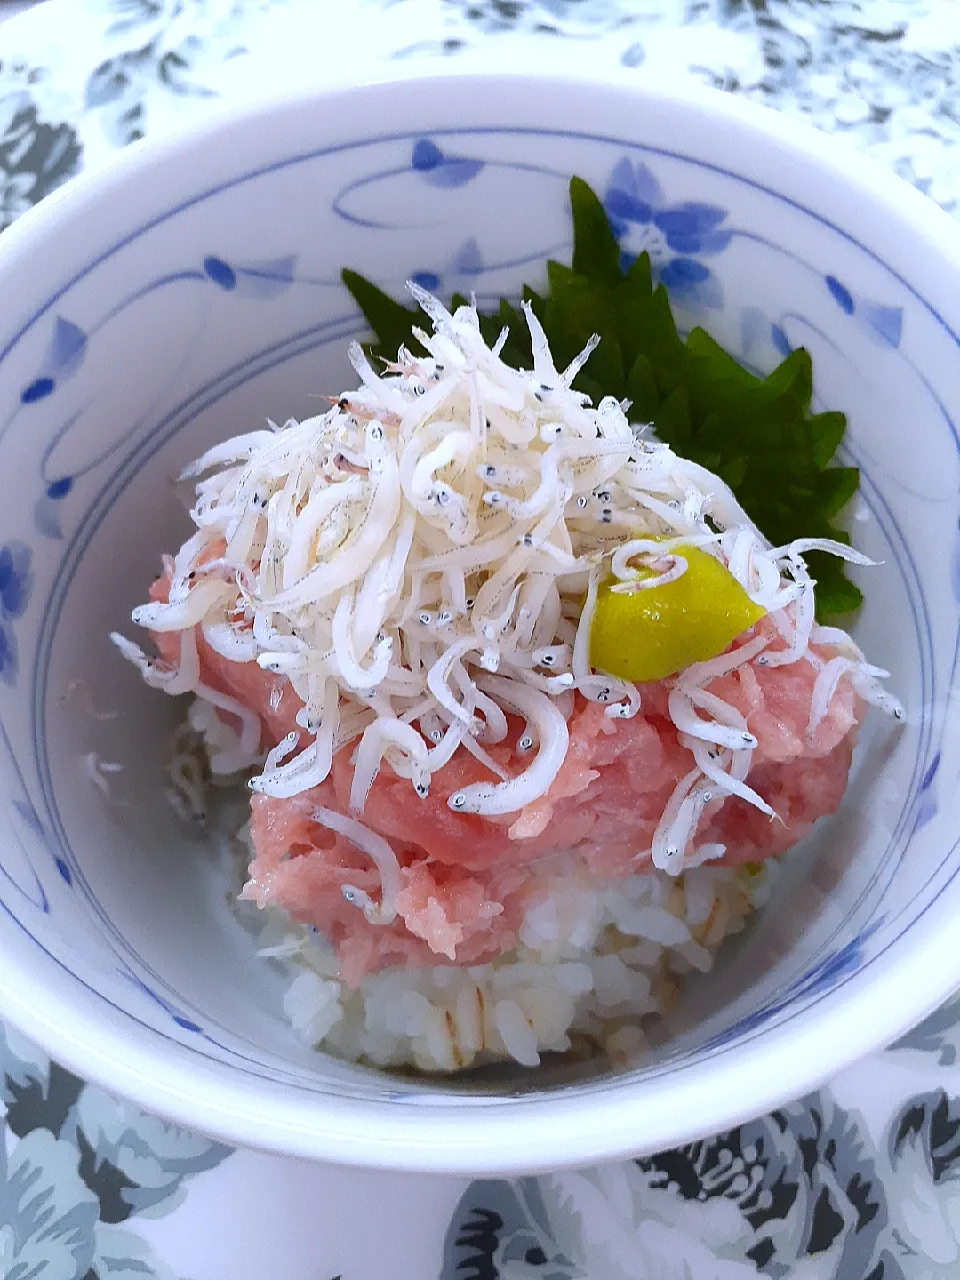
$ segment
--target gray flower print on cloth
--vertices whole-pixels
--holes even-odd
[[[912,1051],[935,1056],[935,1060],[941,1067],[952,1067],[960,1061],[960,994],[937,1010],[891,1046],[893,1051]]]
[[[213,69],[246,51],[245,30],[250,19],[285,0],[97,0],[96,5],[107,19],[105,44],[109,54],[90,72],[86,82],[84,107],[100,116],[101,126],[112,145],[122,146],[145,136],[148,129],[147,113],[159,94],[183,98],[213,96],[207,80]]]
[[[742,56],[735,67],[720,61],[730,42],[717,41],[717,64],[690,68],[718,88],[745,92],[789,115],[806,118],[823,130],[846,135],[855,145],[923,190],[949,211],[960,214],[960,26],[956,5],[938,0],[745,0],[725,0],[722,4],[696,6],[702,15],[715,14],[726,35],[741,38]]]
[[[35,1130],[16,1144],[10,1154],[0,1144],[0,1274],[7,1280],[33,1280],[33,1276],[47,1280],[73,1280],[86,1275],[93,1263],[98,1212],[97,1199],[84,1184],[77,1172],[76,1148],[44,1129]]]
[[[947,210],[960,216],[960,8],[951,0],[717,0],[674,3],[669,0],[449,0],[442,6],[448,45],[479,43],[474,37],[509,33],[605,39],[625,67],[653,67],[673,79],[687,76],[723,90],[745,94],[791,116],[805,118],[824,130],[842,135],[930,195]]]
[[[895,1238],[902,1251],[905,1273],[928,1280],[955,1280],[960,1273],[960,1102],[941,1089],[909,1099],[889,1130],[887,1146],[890,1168],[887,1183]]]
[[[226,1147],[145,1114],[67,1073],[12,1029],[0,1026],[0,1078],[5,1116],[0,1137],[0,1277],[11,1280],[175,1280],[136,1231],[137,1216],[166,1214],[178,1204],[189,1179],[218,1165],[230,1152]]]
[[[443,1280],[635,1280],[653,1276],[741,1280],[761,1274],[775,1278],[808,1274],[818,1280],[900,1280],[903,1274],[890,1248],[886,1197],[874,1155],[856,1120],[822,1092],[714,1139],[614,1167],[511,1181],[474,1183],[463,1196],[447,1234]]]
[[[488,33],[519,29],[544,34],[567,34],[593,28],[610,28],[629,20],[643,4],[633,0],[445,0],[449,10],[459,11],[460,16],[479,30]]]
[[[165,1202],[168,1209],[174,1205],[185,1179],[219,1165],[230,1149],[144,1113],[127,1103],[117,1101],[89,1084],[81,1092],[63,1128],[63,1135],[74,1141],[79,1157],[79,1166],[87,1182],[98,1193],[103,1220],[116,1223]]]
[[[32,92],[42,75],[18,63],[5,64],[0,60],[0,231],[80,170],[81,148],[75,127],[66,121],[48,118]]]

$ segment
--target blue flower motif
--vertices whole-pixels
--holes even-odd
[[[700,259],[723,252],[731,242],[733,232],[721,225],[726,221],[727,211],[715,205],[692,200],[670,205],[658,180],[645,164],[624,158],[614,168],[604,196],[604,207],[612,229],[621,247],[621,266],[626,270],[643,250],[649,254],[655,278],[666,286],[673,300],[689,307],[718,308],[724,304],[720,281]]]

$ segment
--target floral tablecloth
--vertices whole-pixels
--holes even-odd
[[[130,1280],[157,1277],[199,1280],[575,1280],[747,1280],[906,1280],[960,1277],[960,998],[885,1053],[857,1066],[817,1093],[710,1141],[601,1169],[500,1182],[361,1173],[233,1150],[154,1119],[62,1070],[10,1028],[0,1028],[0,1274],[6,1280]],[[322,80],[326,69],[439,56],[456,64],[496,50],[536,62],[564,50],[603,66],[712,84],[845,134],[960,218],[960,2],[956,0],[337,0],[52,0],[31,6],[0,3],[0,229],[63,182],[137,138],[161,134],[249,94]]]

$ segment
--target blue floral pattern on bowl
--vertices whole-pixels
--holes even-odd
[[[680,305],[704,309],[720,308],[723,304],[722,285],[702,259],[720,254],[730,245],[733,233],[727,224],[728,212],[715,204],[689,200],[673,203],[668,201],[663,188],[648,163],[624,157],[615,167],[603,193],[603,203],[613,230],[621,246],[621,265],[626,270],[641,252],[649,253],[655,277],[667,286],[674,301]]]
[[[647,1275],[682,1260],[695,1280],[729,1280],[733,1276],[954,1280],[958,1263],[955,1139],[960,1088],[956,1002],[903,1038],[893,1052],[849,1073],[838,1087],[718,1138],[644,1162],[638,1176],[629,1166],[582,1181],[596,1193],[558,1208],[553,1186],[482,1182],[463,1187],[441,1263],[427,1209],[416,1225],[425,1247],[409,1271],[396,1248],[403,1231],[369,1230],[372,1202],[382,1224],[411,1181],[358,1183],[345,1211],[342,1174],[314,1175],[316,1214],[281,1229],[307,1239],[304,1269],[289,1268],[290,1280],[386,1275],[418,1280],[425,1275],[503,1277]],[[481,45],[497,53],[542,31],[543,47],[582,41],[583,56],[629,67],[657,64],[778,106],[847,136],[951,208],[960,207],[953,102],[957,80],[945,5],[834,6],[803,3],[767,6],[761,23],[747,5],[688,6],[684,15],[623,0],[518,0],[447,0],[427,29],[408,25],[405,0],[385,7],[375,0],[375,25],[403,18],[390,56],[446,52]],[[155,129],[176,102],[188,119],[216,105],[222,70],[254,63],[258,49],[245,26],[264,6],[242,0],[204,6],[143,0],[68,0],[45,23],[53,40],[80,14],[104,31],[95,41],[63,40],[77,75],[58,77],[34,54],[34,65],[8,56],[29,42],[8,39],[0,75],[0,224],[4,226],[108,148]],[[158,1225],[136,1211],[122,1223],[108,1222],[81,1174],[76,1134],[62,1134],[62,1115],[84,1087],[20,1041],[2,1057],[8,1115],[0,1183],[0,1274],[78,1277],[171,1275],[137,1231],[156,1242]],[[58,538],[71,514],[73,475],[54,469],[47,480],[46,508],[4,536]],[[196,1229],[197,1268],[211,1243],[240,1229],[258,1239],[243,1195],[225,1195]],[[802,339],[790,320],[762,312],[743,321],[742,355],[785,352]],[[312,1172],[300,1165],[244,1155],[250,1193],[280,1183],[293,1205]],[[864,311],[849,278],[821,275],[838,312],[857,324]],[[179,1191],[163,1202],[165,1238],[178,1242],[176,1197],[192,1184],[203,1206],[208,1173],[187,1173]],[[423,270],[437,270],[439,287],[462,287],[456,245],[443,261],[424,254]],[[24,837],[53,841],[26,792],[17,800]],[[934,778],[936,755],[926,760],[921,803],[941,783],[949,796],[956,777]],[[258,1277],[256,1247],[232,1275]],[[657,1233],[667,1230],[675,1246],[668,1260],[656,1252]],[[233,83],[264,84],[262,60]],[[362,49],[370,44],[371,6],[361,12]],[[898,323],[885,315],[880,326],[893,348]],[[717,255],[692,256],[716,277]],[[623,1192],[641,1191],[626,1221]],[[476,265],[482,246],[475,240],[462,262]],[[63,101],[66,82],[78,84],[78,101]],[[621,1246],[616,1260],[600,1247],[606,1239]],[[19,616],[2,622],[15,643]],[[345,1238],[354,1241],[352,1266],[345,1261]],[[960,565],[960,536],[954,536],[953,560]],[[960,571],[953,569],[953,590],[960,599]],[[141,1122],[130,1109],[130,1136]],[[57,878],[71,874],[59,858]]]
[[[18,378],[0,412],[4,439],[31,440],[37,470],[23,472],[36,537],[26,551],[11,551],[9,584],[0,583],[1,621],[21,627],[25,619],[12,617],[27,596],[15,584],[30,577],[40,604],[29,620],[40,642],[28,700],[35,713],[30,767],[23,788],[45,838],[26,859],[43,892],[44,917],[57,918],[65,889],[99,917],[100,904],[70,839],[70,824],[58,802],[43,716],[49,697],[50,646],[67,623],[71,584],[91,539],[158,450],[172,447],[195,418],[254,380],[356,334],[358,322],[337,280],[337,264],[317,252],[328,240],[313,230],[274,226],[268,243],[255,231],[241,237],[212,217],[192,242],[179,233],[119,290],[104,298],[83,289],[84,266],[16,337]],[[712,174],[706,199],[707,168],[681,153],[666,157],[613,138],[593,157],[594,141],[568,131],[562,145],[583,148],[583,161],[620,241],[625,266],[643,236],[661,280],[691,323],[704,322],[729,343],[748,307],[765,310],[743,287],[745,255],[766,255],[790,263],[804,301],[790,314],[767,308],[784,331],[803,320],[809,335],[826,334],[827,352],[873,338],[878,330],[865,299],[883,298],[883,356],[914,377],[911,325],[921,323],[922,306],[890,273],[861,285],[855,243],[844,269],[776,242],[769,217],[753,210],[748,200],[774,202],[779,198],[730,175]],[[424,246],[423,268],[439,281],[453,260],[481,294],[511,280],[514,293],[555,249],[554,229],[569,216],[561,202],[570,174],[531,133],[531,159],[516,158],[517,132],[503,144],[484,130],[417,131],[340,149],[344,172],[315,216],[329,227],[344,225],[381,255],[380,278],[393,284],[399,258],[393,244]],[[793,1017],[862,973],[882,951],[889,918],[879,879],[858,907],[863,920],[855,941],[814,945],[799,979],[758,1000],[754,1014],[676,1062],[648,1068],[653,1075],[681,1069],[684,1061],[722,1052]],[[275,1070],[167,981],[104,919],[101,938],[117,983],[110,998],[118,1008],[131,1001],[144,1025],[192,1053],[233,1061],[256,1076]],[[127,419],[110,417],[93,450],[83,446],[102,410],[94,395],[99,369],[146,310],[177,307],[162,377],[134,388],[137,408]],[[893,491],[878,491],[866,467],[864,494],[879,555],[894,566],[923,681],[935,679],[926,597],[899,513],[889,507]],[[551,224],[526,228],[525,252],[508,259],[496,241],[511,218],[507,206],[497,210],[499,224],[462,214],[507,182],[550,194]],[[912,774],[904,777],[906,803],[882,855],[893,866],[917,827],[919,784],[937,748],[933,724],[923,724]],[[152,220],[116,246],[156,235],[166,221],[186,225],[236,186],[230,183]],[[216,336],[239,327],[250,347],[201,369],[196,362],[216,348]],[[297,153],[271,168],[293,174],[323,163],[323,154]],[[383,200],[384,183],[392,184],[391,220],[371,222],[366,202]],[[933,830],[940,819],[929,788],[922,819]],[[773,341],[750,357],[769,367],[777,357]],[[733,213],[731,197],[741,186],[749,193]],[[897,346],[889,342],[893,313],[899,313]],[[420,1105],[413,1091],[396,1100],[406,1108]],[[294,1074],[306,1088],[318,1088],[299,1068]],[[271,180],[259,172],[245,183]]]

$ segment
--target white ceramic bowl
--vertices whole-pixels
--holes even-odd
[[[774,1106],[902,1031],[960,983],[956,716],[960,562],[957,414],[960,409],[960,231],[926,199],[817,136],[728,98],[518,76],[451,78],[441,75],[265,104],[123,157],[102,175],[76,183],[5,233],[0,244],[0,681],[0,1009],[71,1068],[167,1116],[241,1144],[382,1167],[493,1172],[582,1163],[687,1141]],[[144,688],[108,643],[185,527],[169,481],[180,466],[221,435],[317,410],[314,395],[351,385],[344,346],[362,327],[338,275],[349,264],[395,292],[415,273],[439,290],[474,289],[481,301],[542,279],[544,259],[568,252],[567,182],[575,172],[606,194],[626,251],[649,247],[685,326],[700,322],[748,365],[770,369],[789,344],[812,349],[819,403],[849,412],[848,456],[864,470],[854,538],[884,566],[870,571],[858,635],[910,710],[900,734],[872,716],[843,811],[786,865],[777,898],[748,937],[691,996],[685,1033],[653,1063],[629,1073],[578,1080],[536,1074],[487,1091],[399,1079],[314,1055],[296,1043],[279,1013],[279,991],[224,905],[225,886],[202,846],[188,839],[160,792],[170,704]],[[107,801],[91,774],[113,760],[124,763]]]

